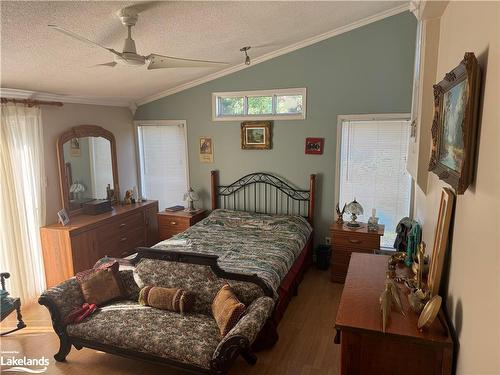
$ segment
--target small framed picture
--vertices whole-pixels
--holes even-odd
[[[323,154],[324,142],[324,138],[317,138],[307,137],[305,143],[305,154]]]
[[[70,141],[70,152],[71,156],[77,157],[81,156],[81,150],[79,140],[78,138],[72,138]]]
[[[205,163],[213,163],[213,145],[212,138],[210,137],[200,137],[199,146],[199,156],[200,162]]]
[[[65,209],[63,209],[57,212],[58,220],[64,227],[66,225],[70,222],[69,217]]]
[[[248,150],[267,150],[272,148],[272,121],[249,121],[247,122],[241,122],[241,148]]]

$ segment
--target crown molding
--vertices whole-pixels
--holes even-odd
[[[16,89],[2,87],[0,90],[0,94],[2,97],[6,97],[18,99],[33,99],[49,101],[57,101],[65,103],[69,103],[108,106],[129,107],[133,99],[87,96],[78,96],[54,94],[50,93]]]
[[[409,10],[409,3],[401,5],[351,23],[312,37],[306,39],[252,59],[252,66],[308,46],[315,44],[319,42],[386,18]],[[136,105],[140,106],[162,98],[219,78],[239,71],[249,67],[243,63],[219,71],[188,82],[140,99],[136,101]]]

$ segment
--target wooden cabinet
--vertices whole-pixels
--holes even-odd
[[[46,226],[40,229],[47,287],[53,286],[73,276],[78,272],[91,268],[97,260],[105,256],[118,257],[125,257],[133,253],[138,246],[151,246],[158,242],[158,235],[156,217],[158,210],[158,201],[148,201],[124,206],[115,206],[112,211],[98,215],[79,215],[72,217],[68,225],[55,224]]]
[[[402,284],[398,284],[405,317],[394,309],[391,313],[386,332],[382,332],[382,321],[379,301],[379,297],[385,287],[386,272],[389,257],[384,255],[363,254],[353,253],[334,324],[337,331],[335,342],[341,344],[341,375],[384,374],[396,374],[415,375],[419,374],[440,375],[452,374],[453,341],[443,311],[440,311],[439,316],[426,331],[419,332],[417,328],[418,314],[412,311],[407,300],[408,289]],[[396,269],[397,276],[407,276],[411,273],[407,267],[401,266]]]
[[[193,212],[182,211],[170,212],[166,212],[166,211],[158,213],[157,215],[160,240],[164,240],[184,231],[196,223],[205,218],[207,214],[206,210],[201,209]]]
[[[380,249],[380,239],[384,232],[384,225],[379,225],[379,231],[368,231],[366,224],[362,223],[361,227],[356,229],[352,229],[343,224],[333,223],[330,228],[332,244],[331,273],[331,281],[343,283],[345,280],[352,252],[369,253],[374,253],[374,251]]]

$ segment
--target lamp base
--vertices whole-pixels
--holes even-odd
[[[346,226],[353,228],[358,228],[362,225],[361,224],[355,221],[351,221],[347,223]]]

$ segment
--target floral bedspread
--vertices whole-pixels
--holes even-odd
[[[297,216],[273,215],[219,209],[213,211],[208,217],[181,233],[169,239],[156,244],[153,248],[217,255],[219,266],[226,271],[250,274],[256,274],[268,284],[276,293],[281,282],[288,272],[305,245],[313,229],[305,218]]]

